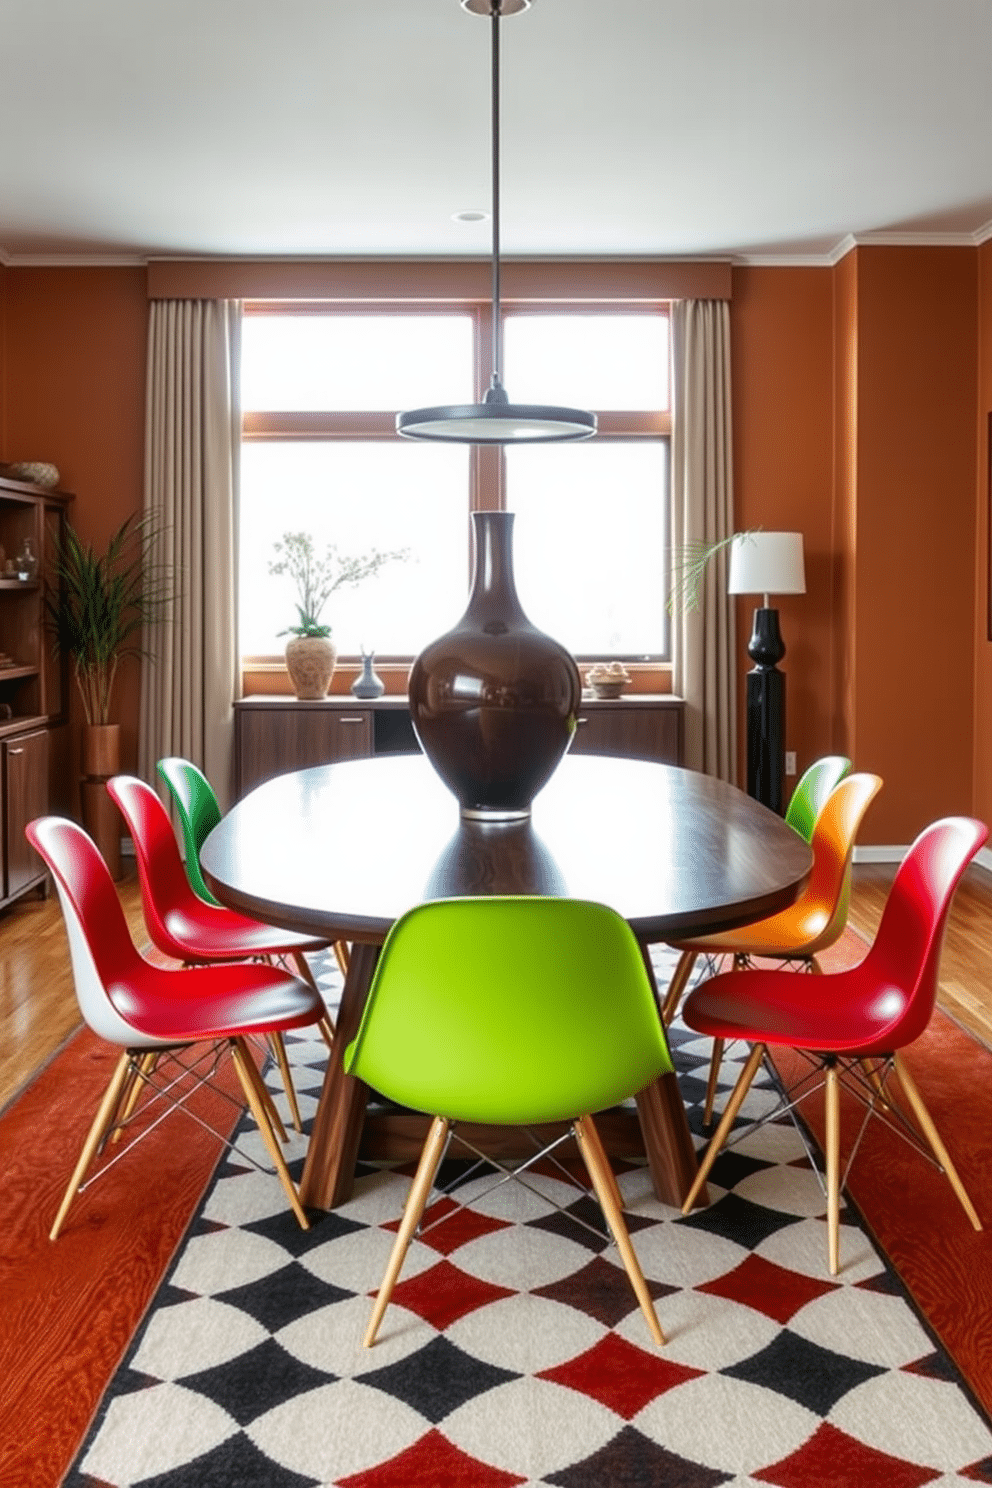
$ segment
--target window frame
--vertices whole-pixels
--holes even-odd
[[[467,316],[472,320],[474,400],[481,402],[489,385],[492,365],[491,302],[433,299],[292,300],[260,298],[243,301],[243,315],[450,315]],[[396,411],[251,411],[242,412],[242,441],[403,441],[395,427]],[[670,320],[672,301],[665,299],[633,302],[606,298],[596,301],[544,297],[519,301],[504,298],[500,305],[504,323],[512,317],[527,315],[612,316],[658,314]],[[469,487],[465,518],[470,527],[472,512],[507,509],[504,453],[500,445],[471,445],[469,449]],[[672,433],[671,386],[668,409],[661,410],[597,410],[597,442],[669,441]],[[632,691],[654,693],[671,691],[671,658],[655,658],[626,664],[632,679]],[[265,690],[274,674],[285,673],[284,661],[275,656],[243,655],[239,658],[244,694]],[[400,673],[405,680],[413,655],[376,656],[376,666],[389,685]],[[347,680],[360,671],[360,657],[340,655],[335,680]],[[583,670],[604,657],[577,657]]]

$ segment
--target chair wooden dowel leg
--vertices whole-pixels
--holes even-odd
[[[697,958],[695,952],[685,950],[679,958],[663,1003],[661,1013],[662,1022],[667,1029],[676,1013]]]
[[[839,1267],[839,1184],[840,1180],[839,1143],[839,1078],[836,1064],[829,1064],[826,1069],[825,1101],[826,1159],[828,1242],[828,1267],[831,1275],[837,1275]]]
[[[431,1192],[437,1170],[444,1152],[450,1123],[442,1117],[435,1117],[429,1130],[414,1180],[404,1208],[401,1222],[374,1305],[363,1343],[367,1348],[372,1346],[390,1299],[404,1259]]]
[[[593,1120],[589,1117],[584,1128],[584,1139],[595,1150],[604,1180],[608,1183],[616,1207],[622,1211],[624,1206],[621,1192],[598,1131]]]
[[[131,1069],[131,1057],[126,1050],[118,1061],[81,1151],[49,1235],[51,1242],[57,1238],[77,1189],[115,1113]]]
[[[693,1206],[721,1149],[764,1056],[765,1044],[756,1044],[752,1049],[729,1099],[719,1125],[707,1147],[692,1185],[682,1205],[682,1215],[687,1215]]]
[[[302,980],[314,991],[320,993],[310,967],[305,956],[302,952],[291,952],[288,959],[296,975]]]
[[[981,1232],[983,1226],[915,1083],[900,1055],[896,1053],[894,1062],[898,1078],[915,1117],[934,1154],[944,1171],[974,1229]]]
[[[347,942],[338,940],[334,942],[333,947],[334,953],[340,970],[343,976],[347,975],[350,957],[350,948]]]
[[[247,1067],[252,1078],[258,1096],[267,1114],[269,1123],[284,1145],[288,1139],[282,1120],[274,1101],[273,1097],[259,1071],[254,1059],[249,1056],[247,1060]]]
[[[318,1025],[325,1042],[329,1049],[333,1046],[333,1042],[335,1034],[335,1024],[329,1013],[325,1014],[320,1020]]]
[[[619,1191],[591,1117],[582,1117],[575,1121],[573,1127],[579,1147],[604,1214],[652,1337],[659,1347],[664,1345],[665,1339],[642,1271],[631,1243],[619,1198]]]
[[[132,1069],[121,1093],[120,1106],[115,1118],[115,1129],[109,1140],[115,1143],[120,1140],[123,1126],[132,1116],[145,1083],[138,1071],[149,1075],[157,1063],[158,1055],[150,1050],[142,1056],[137,1067]]]
[[[286,1050],[284,1038],[281,1032],[276,1032],[271,1035],[272,1048],[279,1066],[287,1099],[289,1104],[293,1125],[297,1133],[302,1133],[302,1126],[301,1117]]]
[[[717,1081],[722,1062],[723,1053],[725,1042],[723,1038],[714,1038],[703,1115],[703,1126],[709,1126],[712,1120]]]
[[[232,1060],[254,1118],[275,1166],[294,1213],[303,1229],[310,1229],[309,1221],[303,1209],[271,1124],[268,1112],[257,1088],[258,1072],[243,1039],[231,1040],[230,1049]]]

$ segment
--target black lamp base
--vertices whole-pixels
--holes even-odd
[[[746,684],[747,793],[781,815],[784,808],[785,675],[775,665],[786,653],[780,634],[777,609],[763,607],[755,609],[752,633],[747,652],[756,665],[747,675]]]

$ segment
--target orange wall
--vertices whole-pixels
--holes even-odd
[[[974,572],[975,419],[977,392],[977,257],[972,249],[864,247],[857,249],[856,595],[855,600],[854,758],[858,766],[878,771],[886,782],[866,823],[865,842],[906,843],[935,816],[970,810],[972,798]]]
[[[143,498],[144,395],[147,306],[144,268],[5,268],[2,280],[3,333],[0,339],[7,374],[0,424],[0,457],[5,460],[44,460],[58,465],[62,487],[75,492],[69,518],[85,540],[100,548],[128,514],[140,511]],[[139,692],[138,664],[126,663],[118,677],[117,713],[122,725],[122,764],[131,769],[136,763]],[[74,694],[71,715],[75,736],[82,717]],[[79,759],[78,743],[73,739],[73,759]]]
[[[861,835],[864,842],[907,843],[925,820],[948,811],[973,810],[992,817],[992,645],[984,637],[984,558],[976,559],[976,490],[980,544],[985,540],[986,477],[979,478],[975,409],[992,410],[992,246],[981,249],[858,248],[833,268],[736,267],[733,274],[733,412],[737,526],[803,530],[806,541],[808,593],[780,600],[788,682],[787,747],[796,751],[800,768],[822,752],[842,750],[886,779]],[[142,501],[147,276],[142,268],[26,268],[0,266],[0,459],[51,459],[77,497],[71,517],[85,539],[98,544]],[[136,762],[138,668],[131,668],[118,695],[126,768]],[[740,717],[753,601],[739,601]]]
[[[992,242],[987,242],[978,252],[979,287],[978,334],[979,375],[977,450],[976,510],[975,699],[975,721],[973,763],[974,813],[987,822],[992,822],[992,642],[989,626],[989,613],[992,606],[992,576],[989,571],[990,536],[989,531],[989,513],[992,496],[992,453],[989,448],[989,426],[992,419]]]
[[[807,592],[802,596],[782,596],[775,599],[787,654],[782,666],[786,674],[786,748],[796,751],[799,771],[831,747],[838,725],[832,664],[833,612],[833,274],[829,268],[741,268],[734,269],[731,335],[736,527],[740,529],[795,530],[804,533]],[[739,700],[739,777],[744,780],[745,754],[743,730],[747,645],[756,599],[747,595],[738,600]]]

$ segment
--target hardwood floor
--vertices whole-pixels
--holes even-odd
[[[12,1101],[80,1025],[81,1020],[75,995],[64,923],[56,893],[52,890],[45,901],[32,893],[0,915],[0,1112]],[[117,886],[134,939],[139,946],[148,943],[133,864],[125,859],[125,879]]]
[[[2,1111],[33,1078],[81,1023],[74,993],[66,936],[56,894],[44,901],[32,895],[0,916],[0,1107]],[[969,868],[952,907],[941,967],[940,1005],[957,1022],[992,1050],[992,875],[981,868]],[[873,936],[895,868],[891,865],[856,865],[850,915],[851,926],[868,939]],[[139,946],[147,941],[134,867],[125,859],[125,879],[117,886],[132,933]]]

